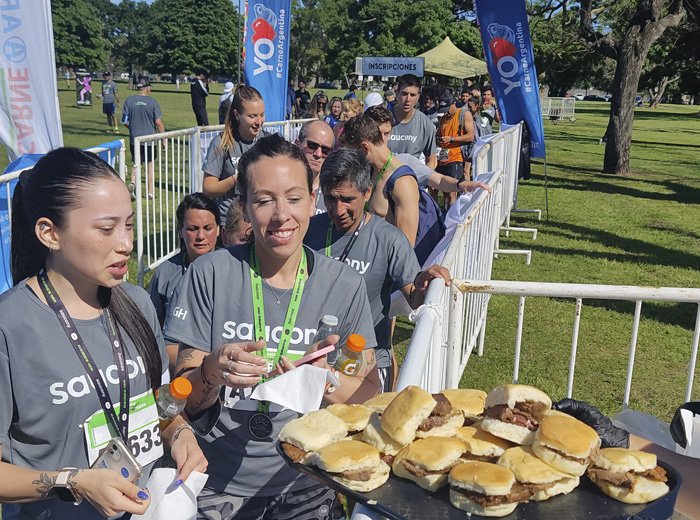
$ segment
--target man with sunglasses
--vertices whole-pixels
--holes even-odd
[[[327,156],[333,151],[335,140],[332,128],[326,122],[318,120],[306,122],[300,129],[299,134],[295,144],[303,151],[312,170],[314,175],[313,182],[313,188],[316,195],[316,207],[315,214],[325,213],[326,209],[321,190],[319,176],[322,167]]]

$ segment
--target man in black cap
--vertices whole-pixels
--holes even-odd
[[[200,69],[196,73],[196,77],[192,80],[190,88],[192,107],[194,113],[196,117],[197,126],[209,126],[206,104],[206,98],[209,94],[208,75],[204,70]]]
[[[112,79],[112,75],[110,71],[105,71],[103,74],[103,80],[101,88],[101,93],[97,96],[102,98],[103,114],[107,116],[108,132],[118,132],[118,127],[115,112],[119,102],[116,83]]]

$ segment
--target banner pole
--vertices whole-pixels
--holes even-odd
[[[549,214],[548,213],[548,186],[547,163],[547,159],[545,155],[544,162],[544,176],[545,198],[545,220],[548,221]]]

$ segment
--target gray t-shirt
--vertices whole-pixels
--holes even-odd
[[[411,120],[405,123],[401,123],[395,120],[388,146],[395,154],[402,153],[408,153],[420,159],[422,153],[426,159],[435,153],[436,147],[436,130],[435,126],[429,118],[421,112],[416,110]]]
[[[203,255],[191,264],[180,287],[177,309],[169,324],[168,336],[182,343],[210,353],[225,343],[253,341],[255,336],[249,258],[251,245],[245,244]],[[275,496],[283,493],[301,476],[287,465],[275,450],[275,443],[283,424],[297,417],[297,413],[272,403],[269,414],[274,426],[270,439],[261,441],[255,439],[248,430],[248,421],[257,410],[258,402],[249,398],[251,390],[229,391],[225,391],[223,406],[216,405],[209,410],[215,418],[199,431],[203,436],[200,444],[209,462],[207,488],[239,496]],[[309,272],[287,356],[293,359],[302,355],[312,343],[323,314],[333,314],[339,318],[339,334],[343,345],[351,333],[358,333],[365,337],[369,348],[376,346],[366,288],[362,277],[346,266],[305,248],[309,262]],[[263,293],[268,352],[274,352],[278,343],[291,294],[277,288],[275,295],[264,282]],[[275,296],[281,296],[279,306]]]
[[[102,83],[102,92],[103,104],[115,103],[115,95],[117,92],[117,86],[115,82],[111,80]]]
[[[23,281],[0,297],[0,421],[0,440],[3,461],[31,469],[56,470],[66,467],[85,468],[89,466],[82,424],[102,407],[85,371],[53,310],[41,301]],[[119,391],[117,372],[103,317],[74,321],[91,355],[105,378],[113,403],[117,404]],[[45,518],[90,520],[103,518],[86,499],[78,506],[55,499],[22,504],[18,518],[27,519]],[[150,390],[145,373],[144,362],[130,338],[123,332],[132,399]],[[141,288],[123,283],[124,288],[145,317],[156,336],[165,370],[168,366],[157,317],[146,292]],[[150,463],[145,469],[140,484],[144,486],[152,467]],[[139,443],[143,450],[154,448],[151,437],[149,446],[144,437]]]
[[[320,186],[316,189],[315,210],[315,215],[323,214],[327,212],[321,187]]]
[[[233,148],[229,151],[220,149],[221,139],[220,133],[211,142],[209,146],[203,167],[203,172],[221,180],[238,175],[238,161],[243,154],[254,146],[257,141],[244,141],[238,138],[235,138]],[[215,198],[215,201],[218,205],[220,213],[220,225],[225,225],[226,216],[232,200],[238,196],[237,184],[233,191],[223,196]],[[263,135],[262,131],[259,136]]]
[[[419,159],[412,155],[407,153],[396,154],[396,158],[403,164],[410,167],[414,172],[417,178],[419,189],[424,189],[428,186],[430,177],[435,172]]]
[[[143,95],[133,95],[125,99],[122,110],[128,117],[129,130],[131,142],[133,143],[133,138],[146,135],[157,133],[156,120],[162,118],[161,108],[157,100],[149,96]]]
[[[391,346],[389,310],[391,302],[391,293],[413,282],[421,269],[413,249],[401,230],[374,215],[363,227],[348,254],[345,263],[359,272],[364,278],[371,309],[375,335],[377,339],[377,364],[381,369],[391,366],[390,350]],[[305,239],[307,245],[321,254],[325,254],[327,232],[331,219],[327,213],[312,218]],[[332,234],[331,255],[335,260],[340,257],[353,234],[342,234],[334,229]]]
[[[185,263],[185,253],[179,253],[160,264],[156,269],[147,289],[157,314],[160,324],[164,323],[177,288],[183,279],[186,270]]]

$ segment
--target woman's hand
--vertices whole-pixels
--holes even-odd
[[[202,472],[206,472],[208,466],[208,462],[203,453],[198,443],[194,433],[190,428],[186,427],[180,430],[175,440],[171,446],[171,456],[177,465],[178,473],[178,477],[175,484],[179,485],[188,479],[190,475],[193,471]]]
[[[73,487],[84,499],[89,501],[99,513],[106,517],[110,517],[125,512],[136,514],[144,514],[150,503],[150,497],[147,491],[130,482],[114,471],[106,469],[83,469],[68,480]]]
[[[266,359],[251,353],[264,349],[265,344],[263,340],[258,342],[232,343],[223,345],[214,353],[207,355],[204,359],[202,369],[211,383],[228,386],[234,388],[246,388],[255,386],[261,382],[261,376],[268,372]]]
[[[439,136],[438,139],[439,144],[443,145],[445,144],[449,144],[451,141],[449,136]]]

